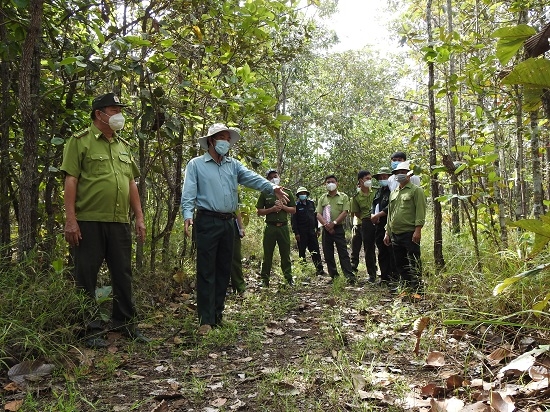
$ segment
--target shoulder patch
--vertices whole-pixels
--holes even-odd
[[[87,130],[81,131],[81,132],[76,134],[74,137],[77,139],[79,139],[85,136],[89,133],[89,129],[85,129]]]

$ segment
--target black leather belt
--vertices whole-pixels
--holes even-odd
[[[203,209],[199,209],[196,214],[199,215],[209,216],[224,220],[229,220],[234,218],[235,217],[233,213],[225,213],[212,211]]]
[[[266,222],[266,224],[275,226],[279,227],[286,226],[287,224],[287,222]]]

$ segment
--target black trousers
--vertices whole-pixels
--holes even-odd
[[[222,320],[226,294],[229,283],[233,257],[234,237],[234,224],[233,219],[224,220],[213,216],[198,214],[194,221],[196,233],[197,259],[197,310],[200,324],[219,325]]]
[[[351,250],[350,259],[353,271],[357,271],[359,263],[359,257],[361,248],[363,243],[362,238],[361,224],[357,225],[353,225],[351,233],[352,234],[351,239]]]
[[[401,281],[413,287],[419,287],[421,280],[421,258],[420,245],[412,242],[412,238],[413,232],[407,232],[399,234],[392,234],[391,239],[396,267],[396,271]]]
[[[378,264],[380,269],[381,279],[383,281],[390,282],[394,282],[398,280],[395,267],[395,261],[393,253],[393,248],[391,244],[387,246],[384,243],[386,221],[384,220],[377,224],[375,230],[375,243],[378,250]]]
[[[71,248],[74,262],[74,275],[77,287],[83,291],[89,299],[95,301],[97,281],[98,274],[101,266],[105,260],[110,273],[113,294],[112,309],[112,326],[116,328],[124,326],[131,332],[136,328],[133,324],[136,313],[132,290],[132,271],[131,264],[132,242],[130,224],[109,222],[78,221],[82,237],[78,246]],[[87,333],[98,333],[103,327],[97,310],[92,310],[87,315],[86,323]]]
[[[353,280],[356,278],[352,268],[347,248],[347,243],[345,237],[345,232],[342,225],[336,225],[334,228],[334,234],[330,234],[326,229],[323,229],[322,238],[322,242],[323,252],[329,275],[333,278],[338,276],[334,253],[334,245],[338,253],[341,268],[346,278]]]
[[[376,226],[371,223],[370,218],[363,219],[361,224],[362,240],[365,256],[365,261],[368,275],[370,280],[375,280],[377,272],[376,259],[376,251],[375,240]]]
[[[322,274],[323,270],[323,267],[318,240],[316,230],[298,230],[297,234],[300,236],[300,241],[296,243],[298,244],[299,255],[305,262],[306,256],[306,248],[308,249],[311,255],[312,260],[315,266],[317,275]]]

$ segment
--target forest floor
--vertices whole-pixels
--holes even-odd
[[[328,277],[298,276],[295,286],[285,288],[278,274],[269,289],[262,289],[258,279],[250,279],[247,297],[228,295],[223,326],[204,336],[197,335],[194,295],[189,288],[177,286],[165,302],[156,302],[156,308],[139,328],[154,341],[148,345],[130,342],[116,333],[108,333],[109,347],[97,351],[79,345],[66,353],[66,366],[38,379],[28,379],[24,384],[14,385],[5,376],[1,378],[5,410],[40,411],[233,411],[539,411],[550,410],[548,375],[550,364],[547,335],[511,327],[443,325],[441,297],[428,293],[425,297],[391,294],[386,287],[361,281],[350,287],[340,279],[330,285]]]

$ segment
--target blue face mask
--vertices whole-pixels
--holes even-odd
[[[391,170],[396,170],[394,169],[398,166],[397,165],[401,163],[400,161],[391,161]]]
[[[381,186],[384,187],[388,186],[388,180],[380,180],[378,181]]]
[[[225,140],[216,140],[215,143],[215,151],[219,154],[223,156],[227,154],[230,148],[230,142],[229,142]]]
[[[307,195],[305,194],[301,194],[298,196],[301,201],[303,201],[307,199]]]

